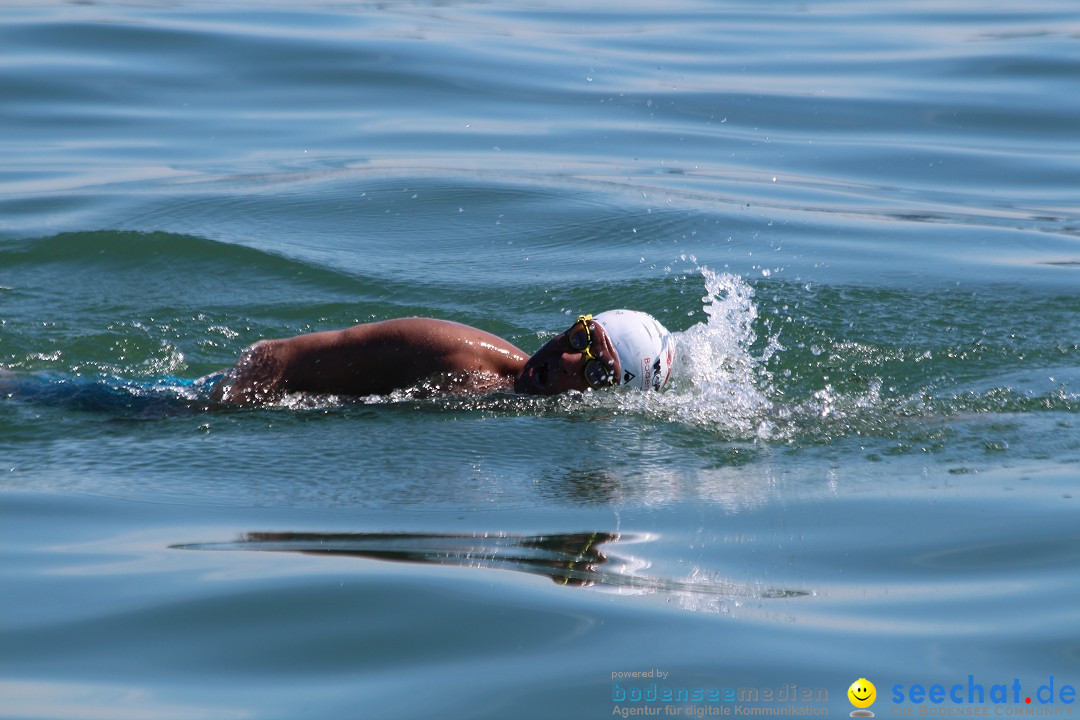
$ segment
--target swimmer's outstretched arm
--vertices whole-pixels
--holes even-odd
[[[359,325],[343,330],[314,333],[283,339],[261,341],[246,350],[233,368],[231,382],[222,382],[215,390],[215,399],[242,403],[263,402],[296,392],[364,396],[413,387],[433,376],[446,375],[455,376],[465,384],[474,381],[492,389],[501,386],[510,387],[529,357],[507,341],[482,330],[458,323],[427,318],[405,318]]]

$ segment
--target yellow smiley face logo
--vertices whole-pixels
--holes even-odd
[[[867,708],[873,704],[876,698],[876,688],[872,683],[864,678],[860,678],[851,685],[848,690],[848,697],[853,706],[857,708]]]

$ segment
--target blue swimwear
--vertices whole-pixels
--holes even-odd
[[[213,389],[218,383],[229,376],[229,372],[222,370],[196,379],[167,376],[158,379],[137,381],[125,381],[124,386],[139,392],[160,393],[179,392],[183,398],[193,400],[209,400]]]
[[[87,376],[48,372],[16,373],[0,372],[0,399],[8,398],[43,405],[64,407],[77,410],[115,412],[142,416],[165,415],[201,407],[210,402],[213,390],[218,383],[229,378],[230,371],[220,371],[195,379],[170,376],[144,380],[125,379],[112,376]]]

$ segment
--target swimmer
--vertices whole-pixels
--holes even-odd
[[[445,394],[505,391],[545,395],[615,386],[660,390],[668,381],[676,353],[673,336],[651,315],[633,310],[612,310],[594,316],[582,314],[570,328],[551,339],[531,357],[504,339],[461,323],[428,318],[404,318],[364,324],[345,329],[261,341],[245,350],[235,365],[216,382],[211,393],[213,401],[251,403],[274,401],[293,392],[357,396],[384,395],[399,389]]]

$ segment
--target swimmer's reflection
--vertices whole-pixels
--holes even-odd
[[[497,533],[460,534],[408,533],[338,533],[252,532],[231,543],[211,543],[175,546],[190,549],[246,550],[341,556],[406,562],[515,570],[548,577],[558,584],[570,586],[588,586],[604,580],[598,568],[608,562],[608,558],[601,550],[601,546],[619,539],[619,534],[594,532],[526,536]]]
[[[250,532],[231,542],[185,544],[171,546],[178,549],[279,552],[350,557],[393,561],[519,571],[547,577],[560,585],[581,587],[594,585],[623,593],[663,593],[680,600],[688,610],[708,609],[711,598],[787,598],[807,596],[806,591],[735,582],[704,570],[685,580],[642,574],[653,565],[646,557],[627,552],[623,546],[641,545],[652,540],[654,536],[623,533],[589,532],[536,535],[518,535],[503,533],[446,534],[440,533],[354,533]]]

